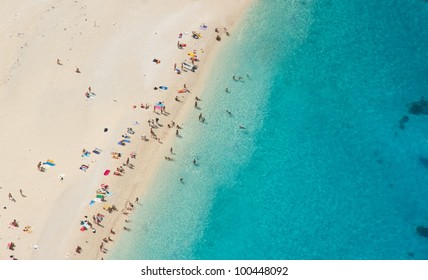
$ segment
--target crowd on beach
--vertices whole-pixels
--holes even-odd
[[[117,148],[111,151],[107,151],[111,156],[114,168],[106,169],[103,174],[99,174],[103,182],[94,192],[94,198],[88,202],[89,206],[76,228],[82,235],[89,234],[99,242],[99,251],[96,258],[102,259],[109,250],[108,245],[114,241],[114,237],[118,230],[127,232],[132,230],[132,222],[128,217],[140,203],[138,196],[128,197],[124,205],[115,205],[122,202],[115,199],[115,195],[121,191],[119,178],[126,176],[136,167],[137,157],[142,157],[144,149],[144,143],[149,141],[156,142],[158,146],[163,144],[161,136],[166,138],[175,133],[175,137],[182,137],[180,131],[185,128],[183,124],[177,124],[174,120],[174,116],[167,109],[166,102],[161,100],[154,104],[143,102],[138,106],[134,104],[130,106],[132,110],[139,108],[152,112],[153,117],[143,121],[134,121],[130,127],[124,128],[123,133],[120,137]],[[191,49],[196,44],[191,40],[204,40],[205,32],[209,27],[203,24],[198,32],[194,31],[190,33],[184,32],[178,34],[177,49],[177,56],[181,58],[181,62],[165,61],[155,58],[153,60],[153,67],[162,63],[169,63],[173,65],[172,69],[176,75],[195,75],[199,67],[205,49]],[[200,105],[203,101],[184,83],[182,88],[176,89],[177,93],[174,98],[175,102],[168,104],[168,108],[177,109],[177,105],[192,102],[196,110],[201,110]],[[91,149],[83,148],[81,155],[81,162],[75,165],[85,174],[97,162],[95,158],[106,151],[93,146]],[[52,159],[44,159],[35,164],[40,173],[49,172],[57,165]],[[86,242],[75,244],[72,253],[67,253],[67,257],[77,257],[91,248]],[[92,87],[88,85],[88,90],[84,92],[85,101],[96,102],[97,95],[93,92]],[[214,38],[219,42],[222,35],[231,36],[226,28],[215,28]],[[21,246],[19,240],[7,240],[7,249],[13,252],[17,246]],[[174,161],[175,154],[173,147],[169,147],[169,153],[163,157],[168,161]],[[20,222],[15,219],[10,219],[9,228],[20,228]],[[30,225],[25,225],[21,230],[29,234],[36,230]],[[165,86],[154,86],[155,92],[169,89]],[[199,122],[206,123],[205,117],[201,111],[198,117]],[[17,199],[13,194],[9,192],[8,199],[14,203]],[[75,67],[75,74],[86,75],[79,67]],[[61,68],[64,64],[59,57],[56,61],[57,66]],[[61,174],[57,177],[62,182],[65,178],[65,174]],[[243,81],[242,77],[233,77],[233,81]],[[107,219],[114,222],[107,223],[113,227],[105,228]],[[198,165],[197,159],[193,159],[189,164]],[[20,189],[20,197],[26,198],[24,191]],[[109,127],[101,128],[105,133],[109,133]],[[14,254],[10,254],[10,259],[17,259]],[[38,248],[38,244],[31,244],[34,249]],[[184,178],[179,178],[180,182],[184,184]],[[150,139],[146,136],[150,132]],[[246,128],[240,125],[241,130]],[[227,87],[225,92],[230,92]],[[226,110],[229,115],[233,114]]]

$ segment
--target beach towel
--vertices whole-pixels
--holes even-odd
[[[99,154],[103,151],[101,149],[97,148],[96,147],[93,151],[93,153],[98,154]]]
[[[178,90],[178,93],[185,93],[188,91],[185,89],[182,89]]]
[[[44,165],[55,166],[55,164],[53,160],[48,159],[46,162],[43,162]]]
[[[81,157],[89,157],[90,153],[91,152],[87,151],[81,155],[83,156]]]
[[[89,204],[91,206],[93,206],[95,203],[94,199],[93,201],[92,199]]]
[[[79,169],[80,169],[86,172],[86,170],[90,167],[86,165],[81,165]]]
[[[128,139],[123,139],[122,141],[127,143],[131,143],[132,142]]]
[[[111,170],[105,170],[104,175],[107,176],[109,175],[110,171]]]
[[[122,140],[118,142],[119,145],[124,146],[126,145],[124,141],[123,143],[123,140]]]
[[[166,86],[159,86],[159,89],[163,90],[167,90],[169,88]]]

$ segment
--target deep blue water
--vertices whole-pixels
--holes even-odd
[[[290,1],[260,1],[249,13],[242,25],[225,45],[220,61],[214,68],[201,103],[202,111],[208,121],[202,125],[197,119],[199,111],[195,111],[186,124],[182,139],[178,139],[175,147],[177,158],[174,164],[166,163],[135,218],[137,225],[131,236],[122,241],[111,257],[119,259],[428,259],[428,239],[417,235],[416,226],[428,226],[428,169],[420,163],[419,157],[428,157],[428,117],[408,114],[408,104],[428,94],[428,3],[422,0],[404,1],[352,1],[348,0]],[[410,118],[404,129],[399,128],[399,121],[405,114]],[[244,77],[242,82],[233,82],[232,75]],[[195,167],[190,161],[196,157],[200,165]],[[184,185],[179,182],[180,176],[185,179]],[[231,93],[223,92],[227,86]]]

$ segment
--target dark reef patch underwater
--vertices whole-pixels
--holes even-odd
[[[409,111],[411,114],[420,115],[428,115],[428,102],[424,100],[424,96],[423,98],[422,96],[420,100],[416,102],[412,102],[410,105]]]
[[[421,236],[427,238],[428,238],[428,227],[420,226],[419,225],[416,229],[417,233]]]

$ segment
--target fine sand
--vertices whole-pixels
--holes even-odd
[[[253,0],[179,0],[118,1],[110,0],[24,0],[3,2],[0,8],[1,21],[0,32],[2,36],[0,58],[0,146],[2,161],[0,171],[0,259],[101,259],[108,254],[119,234],[126,234],[124,227],[132,229],[132,212],[140,205],[134,199],[144,197],[144,190],[148,188],[165,156],[175,157],[168,152],[176,137],[176,127],[168,128],[172,121],[186,129],[182,121],[193,110],[195,97],[202,97],[203,87],[220,46],[233,38],[233,28]],[[179,75],[174,69],[174,62],[180,70],[182,61],[187,60],[191,65],[189,53],[196,51],[198,68],[195,72],[183,71]],[[102,184],[108,184],[105,202],[96,201],[90,206]],[[148,120],[157,118],[160,123],[152,128],[160,141],[151,138]],[[166,113],[153,112],[153,105],[161,100],[165,105]],[[105,215],[99,226],[95,224],[92,217],[98,213]],[[45,172],[39,170],[38,163],[52,160],[55,165],[44,164]],[[123,146],[118,144],[126,133],[129,137],[130,142]],[[81,222],[90,221],[93,225],[83,232]],[[124,170],[121,177],[113,174],[120,165]],[[110,213],[103,208],[115,205],[117,210]],[[198,39],[192,38],[192,30],[203,35]],[[185,83],[190,92],[178,93]],[[120,158],[114,159],[111,152],[122,153]],[[177,47],[178,41],[187,45],[182,50]],[[153,90],[162,85],[167,86],[169,90]],[[90,167],[85,171],[78,168],[83,164]],[[150,104],[149,109],[141,108],[140,104]],[[92,151],[96,148],[102,150],[98,155]],[[135,134],[128,133],[126,128],[132,128]],[[83,157],[83,149],[91,153]],[[19,226],[10,224],[15,218]],[[16,247],[7,248],[11,241]],[[231,33],[226,36],[224,26]],[[85,95],[91,86],[89,98]],[[146,134],[148,141],[140,140]],[[111,170],[110,174],[104,175],[105,170]],[[130,165],[124,167],[128,157]],[[216,40],[217,35],[221,35],[221,41]],[[129,155],[136,152],[136,159]],[[82,251],[75,252],[78,245]],[[179,95],[180,103],[174,99]]]

